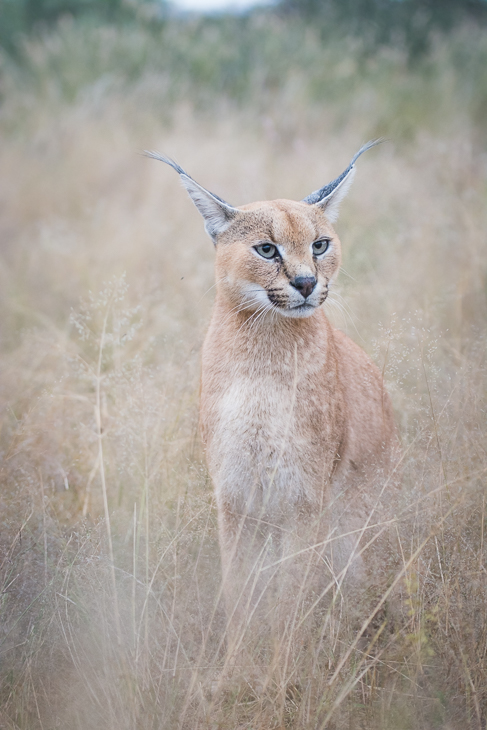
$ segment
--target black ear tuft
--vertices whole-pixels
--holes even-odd
[[[334,180],[321,188],[313,192],[301,201],[313,205],[317,205],[327,210],[327,215],[332,223],[336,220],[338,213],[338,208],[340,203],[346,195],[353,180],[355,169],[355,162],[361,155],[372,147],[377,145],[384,141],[383,138],[370,141],[362,146],[352,159],[349,165],[343,173]]]
[[[231,222],[238,212],[238,210],[223,200],[200,185],[172,159],[156,152],[149,151],[145,151],[145,155],[151,158],[164,162],[173,168],[180,176],[181,182],[189,194],[205,221],[205,227],[212,240],[216,243],[217,237],[227,229]]]

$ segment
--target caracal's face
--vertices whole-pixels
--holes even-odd
[[[218,236],[216,243],[216,266],[217,290],[229,299],[235,311],[258,312],[264,317],[272,311],[286,317],[301,318],[311,316],[326,300],[330,286],[338,271],[341,259],[340,241],[325,214],[319,207],[305,203],[286,200],[276,200],[242,206],[228,229]]]

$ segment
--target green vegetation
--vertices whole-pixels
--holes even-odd
[[[368,37],[372,45],[401,45],[408,49],[411,61],[428,50],[432,34],[449,32],[466,22],[485,24],[487,20],[487,3],[483,0],[358,0],[282,0],[280,6],[285,12],[305,18],[321,27],[322,33],[327,34],[338,27],[345,33]]]
[[[487,20],[487,0],[358,0],[281,0],[273,5],[272,10],[263,13],[269,16],[273,14],[303,19],[315,27],[319,25],[321,36],[328,38],[336,34],[362,37],[367,36],[370,44],[375,45],[387,44],[396,46],[400,44],[407,48],[412,57],[427,50],[431,34],[448,32],[466,22],[485,24]],[[171,5],[165,0],[0,0],[0,44],[11,50],[15,50],[21,36],[53,27],[59,20],[68,16],[108,22],[119,26],[128,22],[134,25],[147,23],[158,24],[171,13]],[[250,15],[260,14],[262,11],[250,11]]]
[[[397,139],[413,137],[419,129],[444,130],[461,123],[474,124],[479,135],[485,136],[484,120],[487,108],[487,36],[483,31],[463,27],[447,39],[436,39],[429,54],[410,69],[405,50],[383,47],[370,54],[366,41],[353,37],[336,37],[323,41],[319,31],[303,22],[256,14],[249,17],[199,18],[189,21],[175,19],[155,28],[128,26],[123,28],[64,20],[51,34],[23,42],[20,66],[4,56],[0,70],[2,81],[1,92],[7,111],[12,103],[25,103],[25,96],[12,93],[20,88],[32,99],[48,104],[72,103],[84,94],[130,94],[131,98],[169,119],[175,106],[183,102],[212,115],[216,106],[231,104],[254,117],[269,114],[277,104],[284,104],[293,117],[300,108],[307,114],[330,104],[341,105],[341,121],[365,108],[373,107],[366,136],[383,135]]]
[[[119,25],[128,22],[140,22],[147,14],[148,4],[143,0],[136,0],[132,3],[124,0],[0,0],[0,44],[10,52],[16,52],[22,42],[22,38],[32,33],[36,33],[52,29],[60,19],[68,17],[88,19],[95,22],[106,21]]]

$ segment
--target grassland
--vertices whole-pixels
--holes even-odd
[[[251,19],[168,24],[156,32],[65,23],[42,39],[25,43],[23,65],[1,58],[0,178],[0,475],[0,727],[9,729],[282,728],[485,728],[487,719],[487,658],[485,324],[487,311],[486,230],[487,155],[484,117],[487,106],[487,37],[471,27],[434,42],[430,55],[413,67],[400,49],[369,50],[356,39],[338,38],[324,42],[308,27],[258,15]],[[212,244],[173,172],[139,154],[145,148],[161,150],[177,159],[197,180],[235,205],[276,196],[300,199],[342,171],[361,142],[384,133],[390,140],[364,157],[337,227],[345,251],[344,268],[328,310],[331,319],[368,351],[383,370],[394,404],[403,447],[403,501],[396,507],[402,566],[398,575],[402,619],[384,636],[377,627],[349,652],[357,634],[335,603],[325,642],[285,677],[272,676],[263,695],[249,688],[215,697],[211,692],[224,660],[224,629],[215,509],[197,430],[199,352],[213,299]]]

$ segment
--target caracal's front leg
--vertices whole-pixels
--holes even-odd
[[[245,676],[255,675],[258,665],[269,653],[270,643],[279,595],[277,580],[280,569],[281,548],[282,538],[278,527],[272,527],[264,520],[258,518],[238,515],[228,509],[219,509],[219,522],[223,588],[227,618],[227,654],[225,669],[227,674],[235,673]]]

